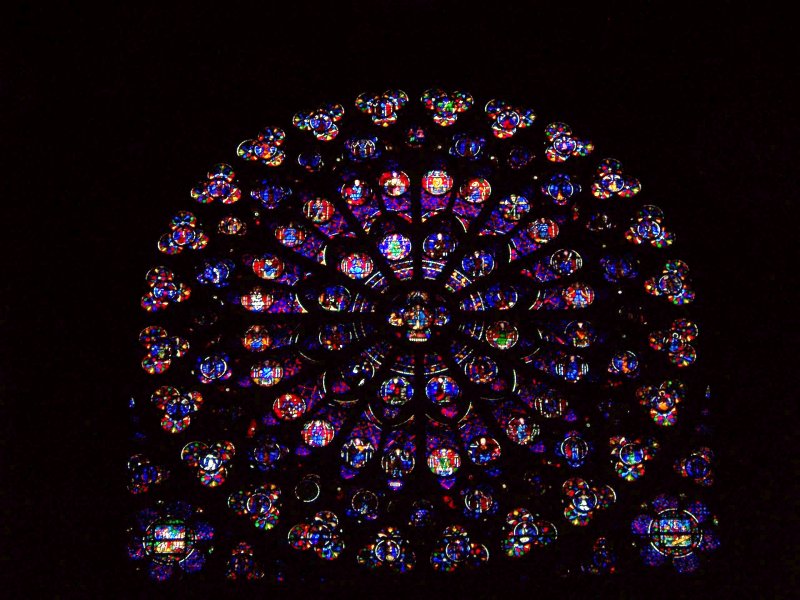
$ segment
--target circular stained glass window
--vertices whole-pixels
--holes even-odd
[[[717,546],[716,520],[701,497],[714,480],[714,457],[703,421],[710,393],[688,375],[702,359],[701,331],[693,315],[695,286],[668,217],[632,171],[562,121],[538,116],[530,106],[493,99],[480,104],[467,92],[430,89],[414,97],[396,89],[298,112],[282,125],[257,130],[197,181],[154,245],[154,262],[142,285],[141,383],[131,407],[153,445],[130,458],[130,491],[142,502],[129,553],[157,579],[194,572],[215,560],[229,579],[258,579],[281,571],[286,554],[305,555],[305,561],[347,561],[362,568],[408,573],[486,569],[503,561],[565,565],[568,572],[610,573],[626,565],[669,565],[690,572]]]

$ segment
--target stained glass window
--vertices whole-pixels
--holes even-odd
[[[154,245],[155,261],[142,282],[139,385],[130,405],[138,433],[128,468],[136,510],[130,532],[130,557],[157,581],[209,569],[230,580],[285,579],[287,561],[347,561],[366,570],[406,573],[491,569],[492,563],[564,563],[572,573],[602,573],[658,567],[694,572],[717,546],[716,520],[706,496],[714,478],[714,457],[706,421],[711,392],[695,372],[702,359],[702,329],[691,313],[698,294],[666,211],[628,167],[565,123],[537,115],[531,106],[492,99],[482,104],[465,91],[430,89],[415,97],[399,90],[361,94],[354,102],[310,107],[283,124],[254,131],[227,161],[201,175]]]

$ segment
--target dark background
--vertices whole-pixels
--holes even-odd
[[[132,345],[143,276],[155,258],[155,241],[170,214],[189,205],[188,189],[210,164],[231,158],[237,144],[264,125],[287,121],[295,111],[326,101],[350,102],[359,92],[398,87],[415,96],[428,87],[467,88],[479,101],[500,96],[568,122],[598,144],[598,153],[619,157],[668,215],[706,308],[699,352],[712,382],[719,457],[718,507],[724,543],[702,575],[691,578],[652,574],[602,583],[606,592],[672,590],[677,593],[790,595],[797,582],[796,396],[787,391],[797,353],[791,337],[798,324],[791,307],[797,235],[790,219],[790,144],[797,135],[796,105],[787,94],[798,69],[787,53],[792,38],[784,15],[723,2],[701,12],[689,3],[611,2],[556,7],[540,2],[490,2],[469,8],[464,1],[341,2],[324,10],[300,1],[248,10],[225,5],[168,10],[134,5],[79,9],[55,3],[17,5],[5,16],[1,90],[6,185],[3,196],[2,357],[2,570],[12,597],[27,595],[44,583],[64,597],[94,596],[121,589],[132,595],[144,593],[125,561],[126,392],[136,356]],[[527,582],[421,581],[415,586],[499,594],[503,588],[528,589],[580,586],[531,575]],[[330,584],[336,592],[359,589],[353,581]]]

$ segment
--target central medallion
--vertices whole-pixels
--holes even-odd
[[[444,301],[439,295],[432,295],[427,292],[415,290],[408,293],[398,299],[388,316],[389,324],[399,329],[399,334],[412,343],[420,343],[429,341],[437,329],[447,324],[450,318],[447,310],[444,305]]]

